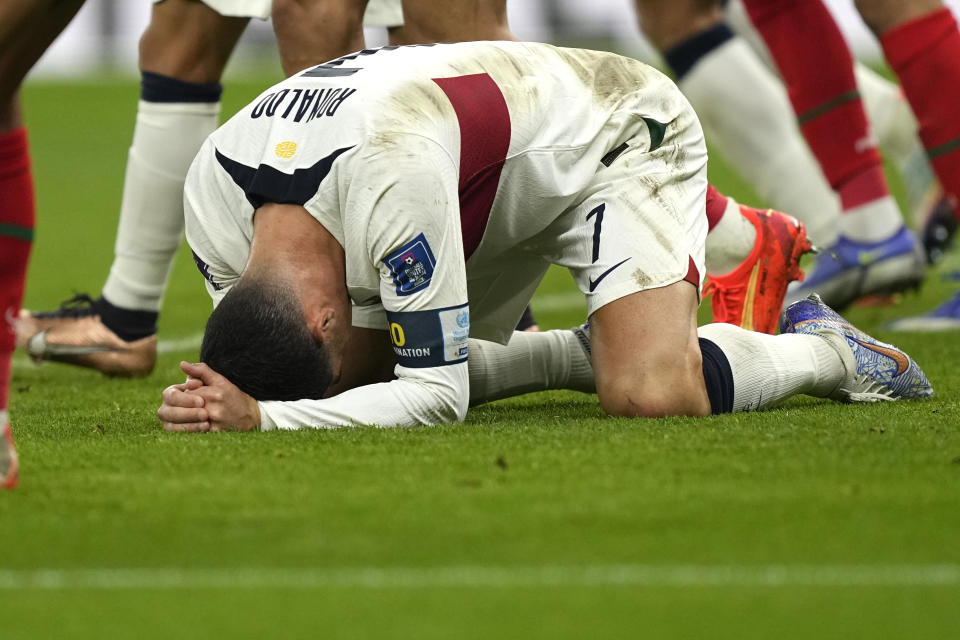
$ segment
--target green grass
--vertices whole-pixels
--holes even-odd
[[[635,421],[603,418],[593,396],[559,392],[532,395],[472,410],[465,424],[417,430],[358,429],[294,433],[175,435],[162,433],[154,414],[162,387],[182,379],[175,362],[196,357],[195,350],[162,354],[154,375],[140,381],[109,380],[88,371],[16,360],[11,412],[24,467],[20,489],[0,496],[0,636],[3,640],[52,637],[281,637],[554,638],[563,637],[860,638],[939,638],[955,636],[960,611],[960,440],[956,336],[888,336],[911,352],[927,371],[939,394],[930,402],[850,407],[802,398],[774,411],[714,418]],[[39,199],[39,223],[26,306],[50,308],[76,290],[97,294],[109,267],[125,158],[137,95],[133,82],[33,85],[25,93]],[[161,339],[186,338],[200,331],[210,303],[186,251],[178,258],[161,321]],[[568,302],[572,284],[566,274],[552,271],[543,287],[539,317],[546,327],[567,327],[582,320],[582,307]],[[920,295],[907,296],[896,309],[855,309],[850,316],[873,332],[885,317],[927,309],[951,290],[934,276]],[[224,114],[230,113],[265,86],[266,80],[228,84]],[[727,192],[749,201],[749,191],[716,160],[710,177]],[[955,255],[941,271],[960,267]]]

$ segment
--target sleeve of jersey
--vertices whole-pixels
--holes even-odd
[[[364,258],[379,267],[381,301],[386,313],[397,366],[395,381],[359,387],[329,399],[279,403],[261,402],[262,429],[288,429],[370,424],[386,427],[436,424],[463,420],[469,403],[469,386],[466,360],[469,329],[466,277],[460,230],[456,169],[449,157],[433,142],[415,138],[404,146],[404,154],[381,152],[368,158],[364,169],[352,179],[367,187],[362,192],[370,201],[352,203],[356,209],[369,211]]]
[[[466,362],[440,371],[436,369],[423,369],[415,376],[405,376],[389,382],[358,387],[331,398],[321,400],[281,401],[260,402],[261,430],[293,430],[305,428],[331,428],[362,425],[374,425],[382,427],[427,426],[462,421],[466,412],[466,405],[460,400],[464,389],[469,389]]]

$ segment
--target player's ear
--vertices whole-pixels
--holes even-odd
[[[342,317],[342,313],[338,313],[334,307],[323,306],[316,309],[308,317],[308,327],[313,338],[322,345],[327,357],[331,372],[333,382],[339,381],[341,373],[346,331],[350,324],[350,319]]]
[[[308,320],[308,324],[310,332],[317,341],[325,344],[336,340],[333,332],[337,329],[338,321],[336,311],[330,307],[325,306],[317,309],[313,312]]]

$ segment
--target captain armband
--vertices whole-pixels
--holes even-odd
[[[469,330],[469,306],[465,304],[460,306],[426,311],[402,312],[386,312],[393,351],[399,365],[410,368],[422,368],[443,366],[465,362],[467,358]]]

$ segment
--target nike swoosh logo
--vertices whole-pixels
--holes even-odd
[[[898,350],[874,344],[867,343],[858,339],[850,337],[850,339],[867,349],[890,358],[894,360],[897,365],[897,369],[894,375],[899,375],[907,371],[910,365],[909,358],[903,353]]]
[[[631,258],[627,258],[613,266],[608,269],[599,275],[596,280],[589,278],[589,292],[593,292],[602,280],[613,271],[630,259]]]

